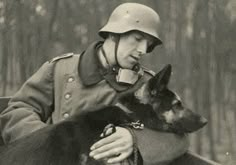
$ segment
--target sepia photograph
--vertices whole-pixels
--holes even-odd
[[[74,0],[0,0],[0,165],[236,165],[236,104],[236,45],[236,0]]]

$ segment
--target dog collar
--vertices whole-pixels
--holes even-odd
[[[127,123],[125,123],[120,126],[122,126],[132,128],[137,130],[141,130],[144,129],[144,124],[140,122],[142,121],[138,120],[133,122]],[[114,105],[120,108],[120,109],[129,114],[134,113],[131,111],[126,107],[122,104],[118,102],[119,103],[117,103]]]

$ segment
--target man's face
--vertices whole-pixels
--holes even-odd
[[[135,64],[139,63],[140,60],[142,56],[146,54],[148,48],[154,41],[153,37],[150,36],[144,33],[137,31],[134,31],[120,35],[120,41],[118,46],[117,55],[119,65],[123,68],[130,69],[132,69]]]

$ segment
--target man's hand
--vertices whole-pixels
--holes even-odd
[[[90,156],[97,160],[101,159],[108,158],[108,163],[117,163],[125,159],[131,155],[133,151],[133,138],[131,134],[127,129],[120,127],[116,127],[116,132],[107,137],[104,138],[92,145],[91,149]]]

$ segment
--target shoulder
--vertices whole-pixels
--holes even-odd
[[[74,57],[78,57],[79,55],[80,54],[69,53],[65,53],[67,54],[63,54],[59,56],[52,58],[54,59],[49,60],[49,63],[54,63],[60,60],[73,58]]]

